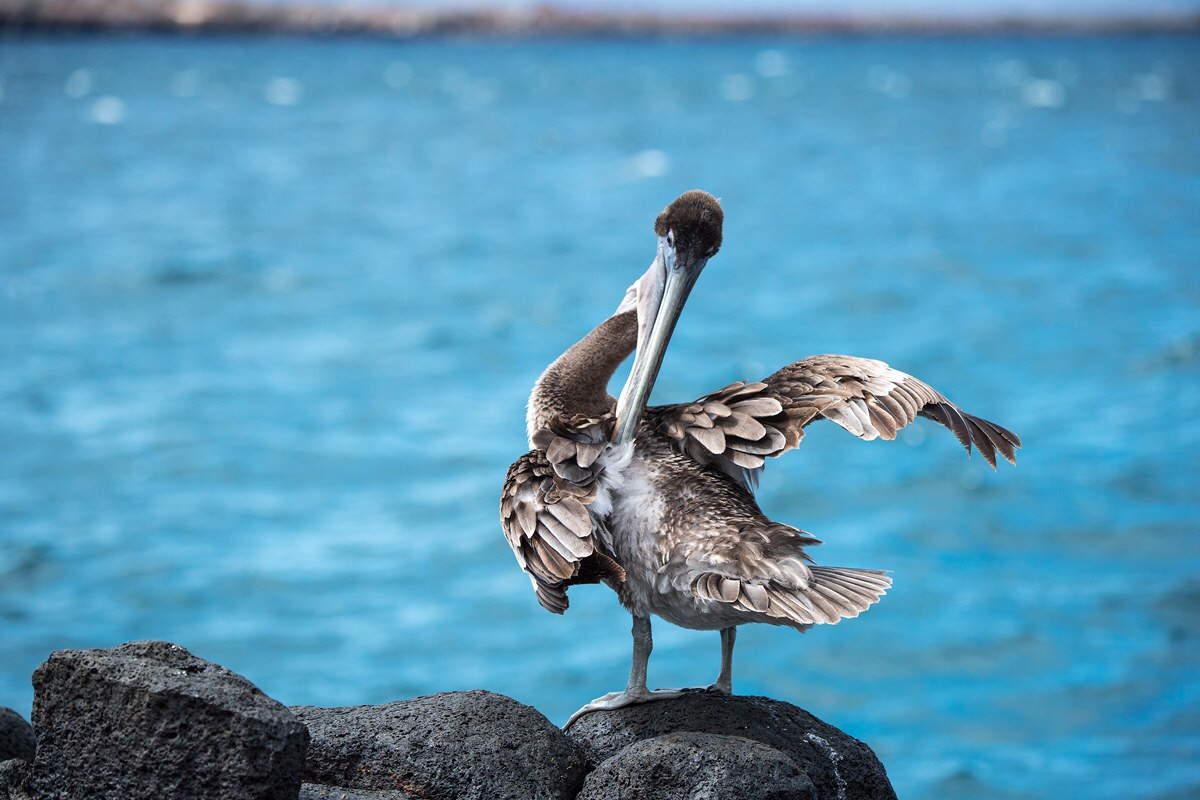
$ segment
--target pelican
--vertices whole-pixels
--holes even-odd
[[[767,518],[753,496],[764,461],[798,447],[808,424],[828,419],[862,440],[891,439],[919,415],[949,428],[969,454],[974,446],[994,470],[997,452],[1014,465],[1020,438],[1002,427],[965,413],[928,385],[877,360],[835,355],[811,356],[787,366],[758,382],[734,382],[691,403],[646,407],[677,319],[700,273],[722,245],[723,211],[715,198],[702,191],[689,191],[672,202],[656,219],[657,251],[651,266],[627,291],[617,310],[553,362],[538,379],[529,398],[526,423],[531,450],[509,467],[499,507],[503,530],[542,607],[559,615],[568,608],[567,589],[574,584],[605,582],[632,616],[632,665],[626,689],[592,700],[570,718],[568,727],[585,713],[678,696],[689,689],[646,689],[647,663],[652,650],[651,615],[688,629],[720,631],[721,665],[710,691],[732,694],[732,658],[737,626],[753,622],[787,626],[801,631],[857,616],[884,595],[892,581],[883,570],[817,566],[805,549],[821,543],[809,533]],[[618,366],[635,350],[634,364],[618,400],[608,394],[607,385]]]

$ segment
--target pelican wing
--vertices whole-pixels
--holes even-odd
[[[579,418],[568,421],[557,420],[551,429],[539,430],[534,437],[535,448],[510,465],[501,496],[500,515],[504,533],[519,563],[530,576],[538,600],[548,611],[561,614],[568,606],[566,588],[577,583],[595,583],[605,579],[624,581],[624,569],[611,554],[610,539],[602,518],[592,506],[597,496],[605,466],[602,456],[607,446],[605,439],[612,419]]]
[[[690,560],[686,572],[692,593],[703,600],[728,605],[749,615],[761,615],[760,620],[802,628],[817,624],[833,624],[844,618],[854,617],[879,600],[892,583],[883,571],[851,568],[817,566],[812,563],[802,548],[820,543],[806,532],[767,520],[758,520],[743,526],[732,527],[720,536],[719,546],[705,548]]]
[[[837,355],[819,355],[800,360],[755,383],[733,383],[690,404],[652,408],[654,425],[700,464],[713,464],[751,488],[766,459],[796,448],[803,437],[805,427],[814,420],[829,419],[863,440],[894,439],[897,432],[920,415],[938,422],[952,431],[969,454],[974,446],[994,469],[997,453],[1015,464],[1015,449],[1021,446],[1018,436],[995,424],[965,413],[927,384],[880,361]]]

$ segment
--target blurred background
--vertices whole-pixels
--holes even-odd
[[[286,704],[372,704],[445,690],[487,688],[536,706],[559,724],[584,701],[625,685],[630,621],[606,587],[578,587],[563,618],[539,608],[498,527],[497,502],[506,466],[526,449],[523,402],[542,368],[611,311],[654,254],[653,216],[684,189],[714,192],[726,210],[725,245],[694,291],[666,359],[654,400],[675,403],[822,351],[882,358],[1024,438],[1017,468],[966,458],[950,433],[922,420],[893,443],[861,443],[834,426],[814,426],[799,451],[768,466],[759,496],[766,513],[821,537],[820,562],[892,569],[896,588],[864,617],[805,635],[757,625],[740,633],[734,689],[794,702],[873,745],[904,798],[1186,798],[1200,791],[1200,75],[1196,3],[992,3],[960,30],[949,2],[757,4],[785,33],[740,24],[731,4],[657,2],[652,28],[592,35],[488,29],[492,17],[449,34],[274,35],[270,6],[256,32],[166,30],[7,16],[0,55],[0,704],[30,713],[30,674],[51,651],[160,637],[234,669]],[[718,637],[656,624],[651,686],[706,685],[718,669]]]

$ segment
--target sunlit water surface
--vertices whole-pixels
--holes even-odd
[[[623,685],[629,660],[628,618],[605,587],[580,587],[563,618],[541,611],[500,534],[495,506],[506,466],[525,449],[522,402],[542,366],[609,312],[653,255],[652,216],[681,190],[702,186],[724,200],[726,245],[702,278],[678,328],[655,397],[677,402],[820,351],[876,356],[929,381],[967,409],[1017,430],[1027,444],[1017,469],[967,459],[949,434],[924,421],[893,443],[860,443],[833,426],[813,427],[799,452],[769,466],[759,497],[767,513],[824,538],[822,562],[893,569],[896,588],[864,617],[807,635],[759,626],[738,637],[736,690],[794,701],[872,744],[905,798],[1194,797],[1200,782],[1200,401],[1200,50],[1196,37],[488,43],[267,40],[7,40],[0,45],[0,704],[30,711],[30,672],[53,650],[165,638],[243,673],[286,704],[371,704],[443,690],[485,687],[535,705],[558,723],[585,700]],[[717,671],[718,636],[657,625],[652,685],[705,685]]]

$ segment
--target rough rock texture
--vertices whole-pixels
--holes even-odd
[[[31,763],[22,759],[11,759],[0,762],[0,800],[33,800],[28,791],[28,784],[31,771]]]
[[[341,708],[283,707],[241,676],[166,642],[135,642],[108,649],[54,652],[34,675],[33,727],[13,711],[0,708],[0,800],[520,800],[896,800],[883,768],[867,746],[790,704],[759,697],[728,697],[696,691],[680,698],[586,715],[565,735],[536,710],[504,696],[480,690],[438,694],[385,705]]]
[[[818,796],[810,779],[787,755],[769,746],[740,737],[698,733],[673,733],[633,743],[605,761],[589,774],[577,800],[692,800],[696,798],[724,798],[730,800],[813,800]]]
[[[582,746],[593,764],[601,764],[634,743],[671,733],[690,732],[740,737],[764,744],[788,756],[810,779],[820,800],[895,800],[895,795],[882,765],[868,746],[798,708],[784,702],[761,697],[727,696],[699,692],[671,700],[659,701],[611,711],[594,712],[583,717],[570,728],[568,735]]]
[[[401,790],[423,800],[553,800],[573,798],[582,784],[587,762],[578,747],[539,712],[505,696],[479,690],[437,694],[385,705],[338,708],[296,707],[291,710],[309,727],[312,739],[303,779],[314,784],[376,790]]]
[[[15,711],[6,707],[0,707],[0,762],[15,758],[32,761],[34,757],[36,742],[32,725]]]
[[[367,790],[325,786],[313,784],[304,784],[301,788],[298,800],[420,800],[412,795],[400,791],[390,790]]]
[[[295,800],[309,734],[287,709],[239,675],[166,642],[132,642],[107,650],[57,651],[35,671],[33,719],[38,741],[31,786],[40,800],[141,800],[226,800]]]

